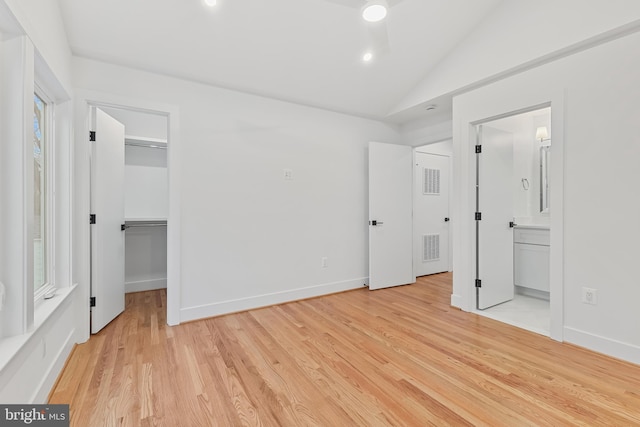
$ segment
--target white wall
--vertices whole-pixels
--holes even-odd
[[[9,8],[44,59],[44,61],[51,70],[57,81],[67,93],[71,94],[71,72],[70,67],[71,51],[68,44],[62,18],[57,1],[43,0],[2,0]]]
[[[126,145],[125,150],[125,217],[127,221],[144,219],[153,220],[166,220],[168,216],[168,193],[167,148],[154,148]],[[156,222],[146,226],[140,226],[144,223],[138,222],[126,230],[125,241],[125,292],[134,292],[158,289],[167,287],[167,227]],[[145,133],[138,133],[139,136],[146,136]],[[126,124],[125,131],[130,128]]]
[[[550,133],[550,111],[547,107],[543,109],[524,113],[493,121],[484,125],[512,133],[514,142],[513,151],[513,183],[512,183],[514,199],[513,216],[517,224],[549,224],[549,213],[540,213],[540,152],[541,142],[535,139],[536,130],[537,126],[546,126]],[[549,145],[550,141],[545,141],[544,145]]]
[[[125,175],[124,179],[125,219],[166,219],[168,215],[168,190],[167,149],[134,146],[126,145],[125,150]]]
[[[640,34],[635,34],[503,80],[460,96],[454,99],[454,163],[457,193],[454,210],[459,217],[470,219],[461,222],[454,249],[454,294],[451,302],[467,310],[472,305],[473,236],[473,192],[471,143],[469,139],[469,123],[536,105],[551,103],[552,112],[553,144],[551,218],[551,274],[552,316],[560,323],[552,324],[552,336],[640,364],[640,323],[637,318],[637,302],[640,297],[635,266],[640,238],[640,202],[635,195],[640,176],[637,161],[640,156],[640,145],[637,140],[640,129],[640,103],[640,86],[636,83],[640,69],[640,56],[632,54],[640,48]],[[581,303],[581,287],[595,288],[599,292],[596,306]]]
[[[464,88],[477,87],[481,83],[486,83],[530,66],[535,63],[547,62],[569,50],[579,48],[582,43],[592,43],[620,32],[640,27],[640,2],[633,0],[542,0],[535,1],[520,0],[505,0],[451,53],[432,70],[417,87],[408,94],[390,114],[396,113],[447,94],[460,93]]]
[[[447,156],[451,156],[453,153],[453,148],[452,139],[443,141],[429,144],[418,147],[416,147],[415,151],[418,152],[436,154]]]
[[[440,115],[429,118],[415,120],[401,125],[401,140],[403,144],[410,145],[415,147],[442,141],[451,140],[452,136],[452,122],[448,112],[446,116]]]
[[[100,107],[106,112],[121,123],[125,125],[125,137],[132,137],[130,136],[139,137],[150,138],[167,141],[168,136],[168,130],[167,117],[163,115],[148,113],[140,111],[135,111],[116,108]]]
[[[74,59],[75,81],[78,88],[174,105],[180,110],[180,139],[169,143],[180,143],[181,195],[181,321],[362,286],[367,279],[367,143],[371,140],[395,142],[400,138],[395,128],[381,123],[254,96],[82,59]],[[293,180],[283,180],[283,169],[293,170]],[[321,268],[321,257],[328,257],[328,268]]]

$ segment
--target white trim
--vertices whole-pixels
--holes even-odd
[[[74,160],[78,173],[74,178],[75,181],[82,180],[88,182],[90,155],[87,142],[89,127],[89,106],[116,108],[168,116],[168,149],[169,201],[169,214],[167,220],[167,324],[176,325],[180,323],[181,269],[180,263],[181,251],[181,223],[180,200],[181,172],[181,148],[179,138],[179,110],[177,106],[81,89],[76,91],[76,156]],[[79,281],[83,284],[83,294],[89,299],[89,255],[83,255],[80,248],[80,259],[74,260],[80,263],[79,271],[84,280]],[[87,186],[77,193],[78,202],[75,212],[84,219],[89,214],[90,190]],[[89,322],[85,321],[81,326],[81,334],[85,340],[89,338]],[[88,249],[89,223],[85,221],[82,231],[83,237]],[[87,320],[89,315],[88,304],[85,313]]]
[[[138,281],[125,282],[125,293],[148,291],[153,290],[162,289],[167,287],[167,278],[162,278],[160,279],[150,279]]]
[[[45,266],[44,270],[45,282],[39,288],[34,290],[34,300],[36,304],[41,301],[45,294],[55,287],[55,264],[56,256],[55,251],[56,225],[56,203],[55,199],[56,177],[56,130],[54,117],[56,104],[52,97],[50,96],[46,85],[42,85],[37,75],[34,84],[34,94],[45,104],[44,115],[44,135],[43,140],[45,183],[44,212],[45,216],[44,225],[44,236]],[[30,246],[33,251],[33,241]],[[35,284],[31,283],[32,290]],[[32,145],[32,140],[27,143]],[[32,188],[35,189],[35,181]],[[35,265],[35,253],[34,255],[34,267]]]
[[[0,339],[0,373],[4,372],[5,368],[13,361],[15,357],[38,333],[40,329],[46,326],[51,319],[68,305],[68,300],[73,298],[77,286],[63,288],[58,291],[55,298],[46,302],[36,313],[36,317],[34,320],[34,328],[31,332]]]
[[[565,341],[600,353],[637,364],[640,364],[640,346],[634,345],[593,334],[571,327],[564,327],[564,337]]]
[[[317,285],[285,291],[231,300],[222,302],[184,308],[180,312],[180,321],[182,322],[195,320],[258,308],[320,296],[361,288],[368,283],[368,278],[361,278],[345,281]]]
[[[61,347],[53,361],[48,368],[46,373],[36,388],[31,398],[31,402],[44,404],[47,403],[47,399],[58,377],[62,372],[64,366],[75,344],[75,338],[76,329],[74,328],[69,333],[62,347]]]
[[[454,294],[452,294],[451,297],[451,303],[450,301],[451,306],[461,309],[463,309],[462,298],[461,296]]]

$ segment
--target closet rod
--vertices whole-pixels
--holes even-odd
[[[151,143],[141,143],[125,141],[125,145],[139,147],[149,148],[158,149],[162,149],[166,150],[167,148],[166,144],[163,145],[162,143],[155,144]]]

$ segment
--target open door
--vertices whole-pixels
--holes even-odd
[[[420,152],[416,152],[415,180],[414,221],[414,266],[416,277],[444,272],[449,270],[449,173],[450,158],[446,156]]]
[[[412,195],[412,167],[413,153],[412,148],[407,146],[370,142],[369,147],[369,286],[371,290],[416,282],[413,274]]]
[[[482,216],[476,222],[478,228],[477,243],[477,257],[478,277],[481,281],[478,291],[477,308],[484,309],[514,299],[513,246],[513,167],[513,134],[484,125],[479,125],[479,139],[481,148],[478,154],[478,211]]]
[[[91,166],[91,211],[92,215],[91,236],[91,295],[92,299],[91,316],[91,334],[99,331],[124,310],[124,231],[122,227],[124,220],[124,126],[101,110],[95,107],[94,112]]]

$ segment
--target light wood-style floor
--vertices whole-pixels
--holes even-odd
[[[51,395],[49,403],[70,403],[72,426],[225,426],[248,425],[277,426],[483,426],[640,426],[640,367],[616,360],[450,307],[451,274],[442,274],[419,279],[417,284],[371,292],[363,289],[169,327],[165,325],[166,298],[162,291],[127,294],[127,311],[85,344],[76,347]]]

